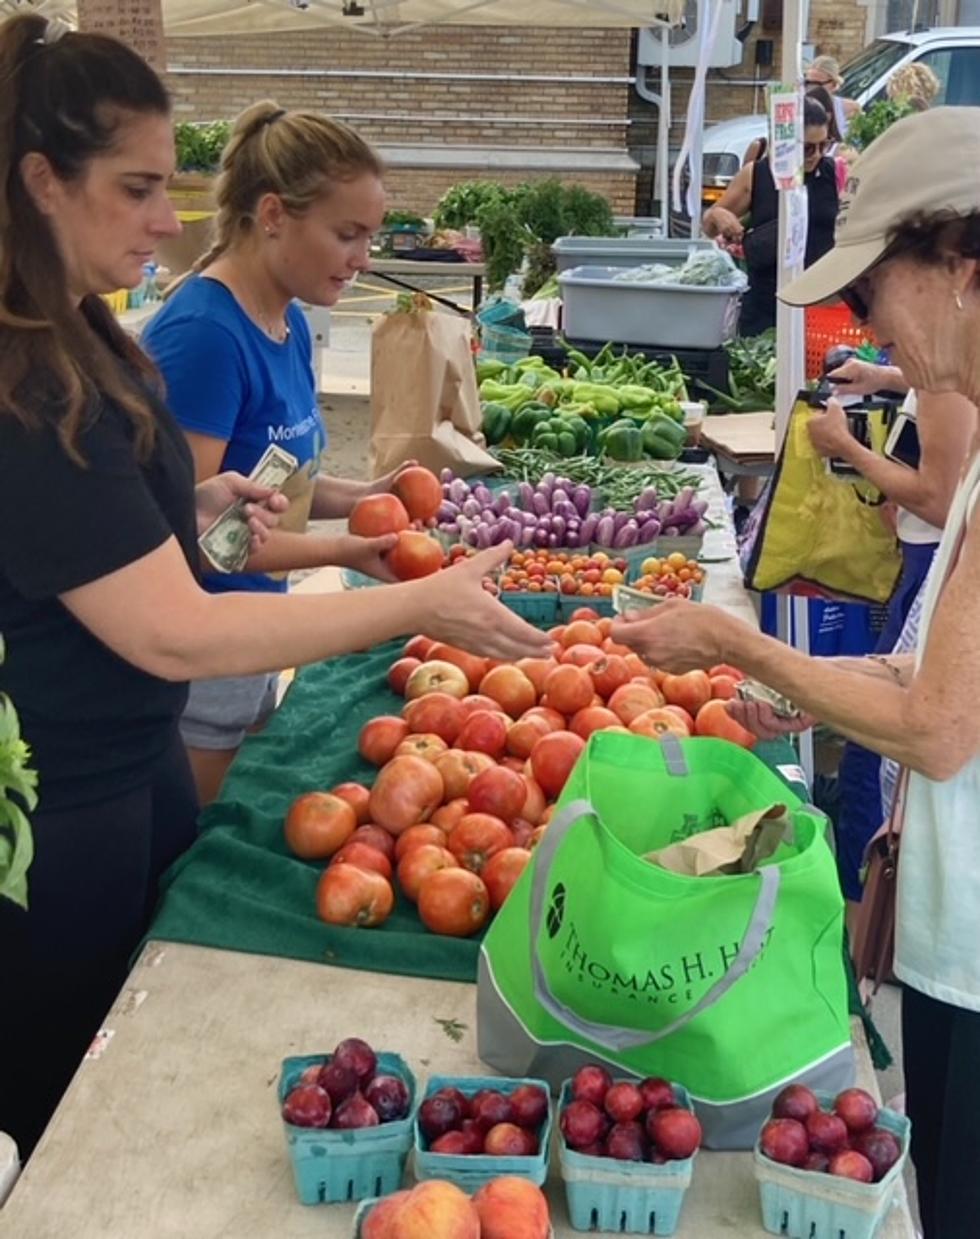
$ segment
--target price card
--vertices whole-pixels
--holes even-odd
[[[787,191],[803,185],[803,96],[798,84],[777,84],[769,89],[769,110],[770,130],[769,153],[771,170],[778,191]]]

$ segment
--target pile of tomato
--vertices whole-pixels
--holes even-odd
[[[359,731],[359,754],[379,769],[372,787],[353,782],[298,797],[285,821],[286,844],[304,859],[329,861],[317,888],[317,912],[327,923],[369,927],[383,923],[395,906],[396,890],[416,905],[423,924],[433,932],[465,937],[480,930],[509,895],[546,828],[554,805],[591,733],[602,730],[627,732],[657,741],[663,734],[717,736],[750,748],[755,738],[728,715],[724,701],[735,697],[742,672],[726,664],[673,676],[650,667],[611,636],[613,620],[581,607],[567,624],[552,628],[553,655],[511,663],[495,662],[417,635],[388,669],[388,684],[405,702],[400,712],[373,718]]]

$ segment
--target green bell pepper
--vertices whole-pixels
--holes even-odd
[[[503,374],[509,370],[509,366],[505,363],[497,360],[485,359],[476,361],[476,374],[478,383],[482,383],[486,379],[499,379]]]
[[[531,403],[525,406],[515,413],[511,423],[510,432],[515,440],[520,444],[524,444],[530,441],[538,425],[551,419],[553,415],[553,410],[542,404]]]
[[[512,412],[507,406],[491,402],[487,402],[482,405],[482,430],[489,446],[498,444],[504,440],[510,431],[512,420]]]
[[[625,462],[633,462],[643,460],[643,433],[631,422],[624,419],[614,423],[600,434],[599,443],[604,453],[614,460]]]
[[[591,437],[591,431],[588,422],[582,417],[563,408],[560,412],[566,430],[571,431],[574,436],[576,449],[579,454],[585,452]]]
[[[641,432],[643,451],[650,457],[660,460],[669,460],[676,459],[683,449],[686,441],[686,430],[668,417],[657,414],[649,419]]]

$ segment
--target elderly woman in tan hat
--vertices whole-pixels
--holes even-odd
[[[925,1239],[974,1239],[980,1225],[980,728],[980,443],[974,438],[925,591],[917,653],[857,659],[816,659],[800,653],[715,607],[678,602],[617,622],[611,635],[657,665],[676,672],[728,661],[793,700],[801,709],[859,743],[901,763],[905,770],[897,907],[895,971],[903,984],[904,1070]],[[976,109],[944,107],[910,116],[880,136],[854,166],[833,249],[780,295],[792,305],[816,304],[838,295],[869,325],[913,387],[932,393],[959,392],[975,403],[980,399],[980,127]]]

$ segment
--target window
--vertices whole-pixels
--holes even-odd
[[[933,105],[980,106],[980,46],[961,46],[926,52],[918,61],[930,68],[940,80],[940,91]]]
[[[843,72],[843,85],[838,93],[843,98],[858,99],[873,85],[888,74],[908,52],[908,45],[888,40],[877,40],[847,65]]]

